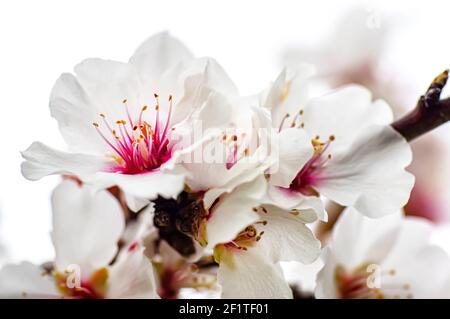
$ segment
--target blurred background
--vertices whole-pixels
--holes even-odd
[[[183,41],[198,56],[211,56],[217,59],[237,84],[242,94],[253,94],[265,88],[277,75],[284,65],[293,65],[302,61],[314,63],[318,70],[318,91],[354,82],[366,85],[374,92],[374,96],[386,99],[393,107],[397,117],[414,106],[417,99],[436,75],[450,66],[450,45],[448,41],[450,3],[446,1],[285,1],[281,0],[267,1],[142,1],[134,0],[120,1],[52,0],[30,1],[19,0],[0,3],[0,102],[0,262],[27,260],[38,263],[45,262],[54,255],[49,236],[50,228],[50,194],[59,177],[49,177],[37,182],[25,181],[20,172],[21,152],[37,139],[57,148],[65,147],[48,107],[48,98],[54,82],[62,72],[70,72],[75,64],[88,57],[96,57],[126,61],[141,42],[151,35],[162,30],[168,30]],[[417,177],[417,183],[410,202],[406,208],[407,214],[424,216],[438,225],[434,240],[450,252],[450,181],[449,158],[450,142],[450,123],[414,143],[415,160],[410,169]]]

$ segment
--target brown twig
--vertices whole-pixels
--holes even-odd
[[[446,84],[449,73],[448,69],[436,77],[432,82],[424,95],[420,97],[414,110],[404,116],[390,125],[403,136],[407,141],[411,141],[420,136],[434,129],[450,120],[450,98],[440,99],[442,90]]]

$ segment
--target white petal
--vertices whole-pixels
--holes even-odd
[[[223,95],[219,93],[215,92],[211,92],[206,101],[199,111],[196,117],[196,121],[201,121],[202,129],[205,130],[216,128],[223,127],[229,123],[231,116],[232,107],[229,102],[227,98]]]
[[[219,267],[218,280],[222,288],[222,298],[229,299],[229,298],[246,299],[292,299],[292,292],[283,276],[281,269],[251,249],[245,251],[223,252],[228,255],[222,257]]]
[[[448,298],[448,291],[444,291],[444,284],[450,273],[450,264],[448,255],[440,248],[436,246],[428,245],[406,258],[404,257],[401,263],[392,264],[387,262],[381,265],[381,270],[388,273],[392,270],[395,270],[395,274],[381,277],[381,290],[388,298],[394,298],[399,295],[403,298],[415,298],[419,299],[430,298]],[[401,293],[397,292],[402,288],[404,289]]]
[[[123,255],[122,254],[120,259],[116,261],[114,265],[110,267],[110,275],[108,281],[108,289],[107,298],[121,298],[144,299],[154,299],[159,298],[156,292],[156,284],[152,265],[143,252],[145,248],[139,247]]]
[[[275,263],[282,261],[299,261],[306,264],[314,262],[320,254],[320,242],[314,236],[311,230],[306,226],[299,216],[274,206],[265,206],[267,212],[260,212],[261,220],[268,221],[266,225],[257,224],[256,226],[259,231],[264,231],[264,233],[254,247],[262,254],[267,254],[268,258]]]
[[[138,110],[142,107],[140,99],[140,93],[143,89],[136,71],[132,65],[115,61],[94,58],[87,59],[75,66],[75,72],[79,82],[88,96],[91,102],[99,111],[104,113],[113,123],[118,120],[127,120],[126,109],[122,102],[126,99],[132,117],[137,118],[138,114]]]
[[[184,175],[180,174],[172,174],[169,172],[164,172],[159,170],[146,173],[130,175],[124,174],[100,172],[87,181],[97,189],[105,189],[114,186],[119,186],[126,194],[136,197],[132,200],[138,200],[141,205],[133,206],[136,208],[142,205],[144,199],[150,200],[155,198],[160,195],[166,198],[176,198],[179,193],[183,190],[184,184]]]
[[[313,155],[313,149],[310,143],[309,137],[307,135],[303,130],[292,128],[282,130],[279,134],[279,161],[276,163],[278,170],[271,169],[272,173],[270,177],[270,184],[273,185],[287,188],[306,163]]]
[[[407,142],[396,132],[390,127],[377,127],[369,127],[366,133],[362,134],[351,146],[347,151],[335,154],[323,171],[323,179],[316,188],[324,196],[344,206],[352,206],[365,215],[371,217],[378,217],[397,212],[405,205],[408,200],[414,181],[414,176],[404,170],[411,161],[411,149]]]
[[[44,276],[44,271],[39,267],[28,262],[23,262],[17,265],[9,264],[4,266],[0,271],[0,298],[58,298],[59,296],[55,283],[50,276],[46,274]]]
[[[369,126],[374,125],[386,125],[392,123],[393,116],[390,108],[384,101],[378,101],[372,102],[372,96],[370,92],[362,86],[352,85],[337,90],[329,94],[319,97],[310,100],[305,108],[302,120],[305,124],[304,128],[309,133],[311,137],[318,135],[325,141],[330,135],[334,135],[336,139],[332,144],[333,148],[338,148],[351,142],[357,136],[363,132],[367,131]]]
[[[338,294],[336,283],[336,269],[338,265],[336,258],[332,250],[328,248],[324,248],[323,253],[323,257],[324,265],[317,275],[316,285],[315,292],[315,297],[318,299],[337,299],[339,295]]]
[[[236,87],[232,81],[219,64],[214,59],[208,58],[201,58],[193,61],[180,70],[179,67],[169,71],[162,77],[162,87],[174,87],[175,93],[174,99],[175,103],[174,109],[172,115],[172,123],[177,123],[184,119],[196,109],[200,108],[205,103],[212,92],[217,92],[229,97],[235,97],[239,95]]]
[[[407,291],[415,298],[443,298],[441,287],[450,274],[450,260],[447,254],[439,247],[430,244],[430,240],[433,229],[433,225],[424,219],[412,217],[406,217],[403,221],[398,237],[393,248],[383,262],[382,267],[387,271],[393,268],[396,272],[394,276],[387,276],[382,278],[382,290],[384,285],[388,287],[392,284],[403,285],[408,284],[411,288]]]
[[[71,150],[75,152],[100,153],[106,150],[107,146],[91,123],[98,121],[100,110],[90,102],[86,93],[83,89],[74,75],[65,73],[61,75],[54,85],[50,98],[50,108],[51,114],[58,122],[61,133]]]
[[[267,184],[264,177],[262,176],[235,189],[232,193],[224,195],[220,198],[218,203],[214,206],[212,214],[207,223],[206,234],[208,247],[212,248],[219,243],[225,243],[234,239],[238,233],[246,227],[259,219],[259,215],[252,210],[253,207],[258,206],[260,198],[262,197],[266,189]]]
[[[278,129],[283,119],[288,112],[290,116],[283,127],[289,127],[290,120],[302,109],[305,107],[309,97],[309,87],[308,80],[315,72],[313,66],[306,64],[301,64],[294,68],[289,68],[282,71],[271,87],[266,98],[264,99],[263,106],[271,110],[273,122],[273,126]]]
[[[440,248],[430,244],[430,239],[433,228],[431,223],[423,219],[411,217],[406,217],[403,221],[401,226],[398,230],[398,235],[389,254],[381,264],[381,270],[385,273],[390,273],[395,270],[395,273],[381,277],[381,290],[386,296],[391,298],[397,295],[404,298],[441,298],[445,296],[441,288],[450,274],[450,260],[447,254]],[[403,289],[400,293],[398,287],[404,287],[409,286]]]
[[[331,245],[337,263],[350,270],[368,262],[375,263],[381,263],[390,252],[394,245],[397,238],[402,216],[399,212],[394,214],[377,219],[372,219],[364,216],[352,208],[347,208],[340,216],[333,230]]]
[[[143,211],[139,213],[137,219],[131,220],[128,221],[124,232],[121,239],[123,243],[122,248],[122,252],[126,250],[137,243],[140,243],[146,239],[152,233],[157,231],[156,227],[153,226],[153,222],[154,210],[153,204],[149,204]]]
[[[173,37],[167,32],[161,32],[151,37],[139,46],[128,62],[136,67],[146,87],[152,88],[156,86],[156,82],[163,73],[170,68],[179,63],[191,60],[193,57],[192,53],[186,48],[184,44],[177,39]]]
[[[146,206],[149,205],[150,201],[150,200],[143,198],[139,198],[129,194],[130,193],[125,193],[125,201],[129,209],[134,212],[137,212]]]
[[[265,147],[259,147],[256,152],[252,156],[244,158],[244,160],[239,160],[227,173],[220,176],[221,183],[218,183],[212,188],[207,191],[204,196],[204,204],[208,209],[220,195],[231,192],[240,185],[254,180],[259,176],[263,175],[268,168],[273,165],[276,159],[272,156],[268,156]],[[214,178],[214,175],[208,175],[213,178]],[[212,173],[213,169],[208,172]]]
[[[81,187],[73,181],[65,180],[54,191],[52,197],[53,219],[52,241],[55,247],[55,262],[57,270],[64,271],[68,265],[75,264],[79,266],[82,273],[87,275],[93,270],[107,266],[117,251],[117,244],[124,230],[124,217],[118,201],[109,193],[105,191],[94,193],[92,189],[86,186]]]
[[[277,206],[286,210],[290,210],[294,209],[300,211],[300,218],[306,223],[312,223],[318,219],[326,222],[328,218],[322,199],[315,196],[305,196],[299,192],[295,192],[287,189],[269,185],[266,198],[263,199],[263,203]]]
[[[21,164],[22,173],[28,180],[37,180],[45,176],[55,174],[72,174],[81,177],[88,175],[107,168],[110,162],[106,157],[79,153],[69,153],[56,150],[45,145],[39,142],[34,142],[28,149],[22,152],[22,156],[26,161]]]

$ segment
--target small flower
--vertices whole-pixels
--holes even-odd
[[[86,186],[82,187],[70,180],[65,180],[55,190],[52,197],[53,219],[52,239],[55,249],[55,260],[53,264],[45,269],[27,262],[16,265],[7,265],[0,272],[0,296],[7,297],[55,298],[157,298],[152,265],[143,253],[144,248],[139,244],[133,245],[120,252],[117,245],[124,231],[124,218],[120,205],[112,195],[105,191],[93,194],[92,189]]]
[[[270,175],[268,197],[269,201],[285,208],[316,209],[320,219],[325,219],[326,215],[318,196],[322,195],[326,198],[345,206],[352,206],[365,215],[375,217],[396,212],[407,202],[415,178],[404,169],[411,162],[411,151],[407,142],[388,125],[393,120],[391,111],[385,102],[378,100],[373,102],[369,91],[359,86],[348,86],[322,96],[314,98],[308,98],[308,78],[313,71],[307,66],[301,66],[293,76],[286,69],[276,80],[264,101],[263,106],[270,110],[272,114],[273,126],[279,130],[279,155],[278,169]]]
[[[22,154],[26,161],[22,165],[23,175],[32,181],[51,174],[71,174],[99,189],[118,186],[125,192],[131,209],[138,210],[159,195],[173,199],[183,190],[185,173],[176,164],[180,155],[191,152],[207,135],[189,143],[184,139],[196,121],[201,121],[205,126],[217,125],[228,120],[225,116],[217,119],[214,112],[222,112],[216,107],[226,105],[227,95],[236,95],[236,89],[220,66],[212,59],[195,59],[185,46],[164,32],[150,38],[139,47],[127,63],[98,59],[87,59],[75,67],[75,75],[65,73],[57,80],[50,98],[50,109],[69,148],[69,152],[55,150],[39,142],[35,142]]]
[[[356,298],[360,299],[401,298],[439,298],[438,294],[443,291],[443,285],[449,274],[449,258],[441,248],[430,244],[432,225],[425,220],[412,217],[404,217],[400,214],[394,214],[378,219],[371,219],[361,215],[352,208],[348,208],[340,217],[334,229],[329,247],[326,248],[323,259],[325,265],[318,275],[316,293],[316,298]]]
[[[244,229],[231,241],[216,245],[214,251],[216,260],[219,264],[218,280],[222,288],[222,298],[292,298],[292,292],[283,275],[279,262],[284,261],[297,261],[307,264],[316,260],[320,253],[320,242],[315,239],[313,234],[305,224],[311,222],[311,214],[304,215],[299,211],[288,212],[274,206],[254,207],[253,212],[259,216],[258,220]]]

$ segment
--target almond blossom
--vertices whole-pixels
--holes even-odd
[[[292,298],[292,292],[284,276],[280,265],[280,261],[297,261],[307,264],[316,260],[320,253],[320,242],[316,240],[310,229],[305,224],[316,220],[315,214],[298,211],[288,212],[275,206],[261,206],[252,210],[260,216],[259,220],[243,229],[234,239],[226,243],[217,245],[214,250],[215,259],[219,264],[218,281],[222,288],[222,298]]]
[[[124,219],[120,205],[112,195],[105,191],[94,193],[86,186],[82,187],[70,180],[64,180],[55,190],[52,197],[53,219],[52,239],[55,250],[55,258],[53,264],[42,267],[26,262],[16,265],[10,264],[3,267],[0,272],[0,297],[6,298],[157,298],[152,265],[143,252],[144,248],[138,242],[134,245],[127,247],[119,253],[118,243],[125,229]]]
[[[352,206],[366,216],[376,217],[396,212],[407,202],[414,180],[413,176],[404,169],[411,161],[411,151],[407,142],[393,129],[389,126],[392,120],[392,113],[388,105],[382,100],[373,101],[370,92],[364,88],[356,85],[344,87],[324,95],[312,98],[308,94],[308,79],[313,73],[312,67],[303,64],[294,70],[284,70],[263,98],[263,106],[271,111],[273,127],[279,131],[279,169],[270,175],[268,197],[269,201],[285,208],[312,208],[318,211],[319,218],[326,219],[319,195],[345,206]]]
[[[69,148],[69,152],[56,150],[36,141],[22,154],[26,161],[22,165],[23,175],[32,181],[51,174],[72,174],[99,189],[118,186],[126,193],[129,206],[136,211],[158,196],[175,197],[183,190],[184,172],[175,165],[180,155],[190,152],[208,136],[201,136],[199,141],[190,141],[185,139],[190,133],[195,122],[201,122],[207,128],[227,121],[226,110],[220,119],[215,118],[215,112],[221,112],[227,105],[227,96],[237,95],[236,88],[222,69],[214,60],[205,58],[196,59],[182,43],[165,33],[160,33],[150,38],[139,47],[127,63],[98,59],[86,59],[75,67],[75,75],[66,72],[59,78],[53,88],[50,99],[50,109]]]
[[[443,295],[446,280],[449,275],[450,258],[441,248],[430,243],[430,238],[433,227],[429,222],[423,219],[412,217],[405,217],[401,214],[394,214],[378,219],[371,219],[361,215],[352,208],[348,208],[339,219],[333,231],[331,241],[323,256],[324,266],[318,275],[316,291],[316,298],[356,298],[360,299],[403,298],[442,298],[449,294]]]

